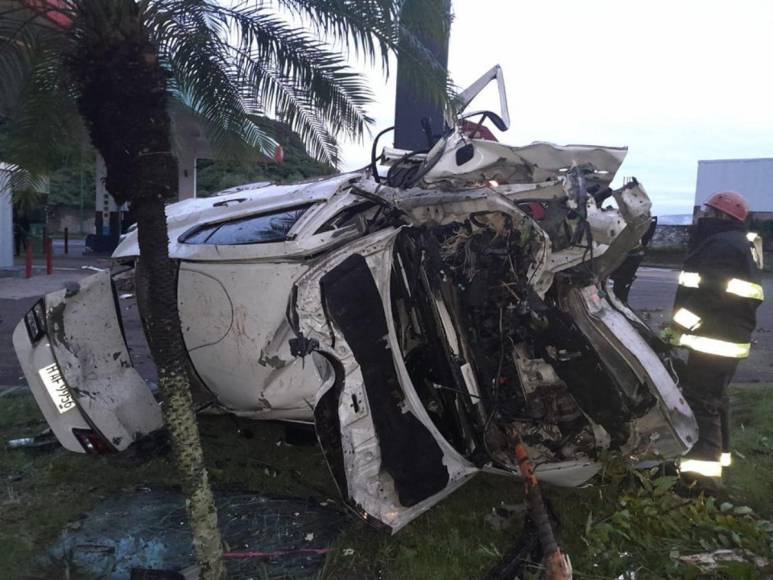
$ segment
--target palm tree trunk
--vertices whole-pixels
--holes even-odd
[[[208,481],[185,362],[187,355],[182,336],[178,310],[175,268],[168,255],[168,235],[163,201],[177,191],[177,166],[171,152],[170,119],[167,108],[167,80],[134,0],[81,0],[79,16],[87,32],[79,40],[79,49],[67,65],[79,89],[78,108],[87,125],[92,142],[104,159],[107,171],[106,187],[118,203],[130,202],[136,214],[142,266],[147,274],[149,296],[143,319],[151,353],[158,370],[164,417],[171,437],[173,453],[183,489],[202,579],[224,578],[223,554],[212,491]]]
[[[188,514],[193,532],[194,546],[201,569],[201,577],[217,579],[224,577],[222,545],[217,524],[217,515],[206,469],[185,365],[186,353],[180,329],[174,266],[168,256],[168,239],[163,201],[159,198],[150,198],[135,205],[143,272],[149,284],[149,298],[143,318],[150,348],[159,373],[159,386],[164,397],[164,417],[171,436],[174,457],[187,499]]]

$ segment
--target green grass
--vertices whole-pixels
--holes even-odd
[[[500,504],[519,504],[522,500],[521,486],[511,479],[492,475],[478,475],[454,494],[393,537],[352,518],[326,568],[326,576],[333,578],[468,578],[480,576],[498,560],[520,531],[521,519],[514,518],[508,530],[495,530],[484,524],[484,517]],[[172,463],[164,456],[135,454],[96,458],[69,453],[61,449],[48,453],[6,449],[0,446],[0,470],[4,486],[0,491],[0,578],[23,578],[25,563],[42,552],[68,523],[76,520],[107,496],[140,486],[174,487],[176,480]],[[284,445],[284,428],[278,424],[237,420],[229,416],[201,416],[201,432],[213,484],[216,488],[253,491],[265,494],[338,499],[338,494],[323,458],[316,448]],[[35,434],[46,426],[31,396],[23,395],[0,398],[0,441]],[[352,556],[343,555],[346,548],[355,550]]]
[[[40,556],[68,523],[76,520],[103,499],[113,494],[135,489],[140,486],[174,488],[178,481],[171,461],[165,453],[134,451],[112,456],[93,457],[68,452],[60,448],[47,452],[5,449],[6,440],[38,434],[46,425],[32,397],[25,395],[0,397],[0,578],[23,578],[32,558]],[[284,428],[276,424],[248,422],[227,416],[201,416],[201,431],[212,480],[217,489],[231,489],[301,497],[338,497],[321,454],[313,447],[276,446],[284,437]]]
[[[7,439],[34,435],[46,426],[31,396],[11,396],[0,399],[0,467],[2,478],[0,493],[0,578],[20,578],[32,558],[40,555],[47,544],[55,539],[67,523],[77,519],[81,513],[91,508],[100,500],[122,489],[143,485],[173,485],[175,480],[168,460],[162,457],[140,462],[129,457],[95,458],[73,454],[60,449],[53,452],[36,452],[6,449],[4,444]]]
[[[731,445],[736,453],[733,458],[733,465],[727,472],[727,484],[730,497],[747,504],[765,517],[773,519],[773,386],[765,384],[753,384],[731,389],[731,413],[732,434]]]
[[[770,558],[773,554],[764,519],[773,517],[773,498],[769,488],[773,477],[773,400],[766,385],[733,389],[734,447],[739,453],[729,473],[727,495],[716,501],[700,497],[687,500],[673,493],[674,479],[657,470],[651,474],[632,471],[613,459],[607,462],[605,472],[592,487],[580,489],[544,489],[560,519],[558,539],[572,557],[577,578],[616,578],[635,569],[639,578],[696,578],[696,569],[676,564],[671,555],[706,551],[720,547],[743,547]],[[520,504],[523,500],[521,484],[509,478],[485,474],[476,476],[459,490],[392,537],[352,517],[325,566],[324,577],[337,579],[462,579],[482,577],[516,541],[522,526],[521,516],[514,516],[508,529],[494,529],[485,522],[486,515],[501,504]],[[133,453],[97,458],[78,455],[59,450],[45,453],[6,449],[0,446],[0,578],[24,578],[25,562],[42,553],[68,523],[73,522],[107,496],[140,486],[175,487],[174,467],[163,453]],[[281,425],[238,420],[225,416],[201,416],[201,430],[209,468],[215,488],[324,499],[339,498],[322,456],[316,448],[284,445],[284,429]],[[46,427],[31,396],[0,397],[0,441],[25,436]],[[747,566],[724,573],[731,578],[756,578]],[[750,506],[755,513],[746,515],[740,506]]]
[[[501,557],[514,542],[521,529],[522,519],[515,515],[506,530],[496,530],[484,523],[485,516],[502,504],[518,504],[523,501],[522,486],[510,478],[486,474],[476,476],[455,493],[394,535],[390,536],[361,522],[355,522],[344,533],[337,544],[337,549],[328,563],[326,573],[327,578],[343,579],[390,578],[399,579],[465,579],[482,577]],[[345,555],[347,549],[354,550],[352,556]]]
[[[769,491],[773,475],[773,393],[770,385],[755,385],[754,389],[732,389],[735,412],[734,448],[747,458],[737,457],[727,479],[728,491],[717,499],[701,496],[686,498],[676,493],[677,479],[662,469],[645,472],[632,470],[611,458],[593,486],[580,489],[545,488],[545,492],[560,520],[557,537],[573,562],[576,578],[626,578],[635,571],[637,578],[698,578],[699,570],[677,562],[676,556],[717,550],[743,548],[768,558],[773,558],[773,526],[766,520],[773,515],[773,494]],[[522,521],[516,520],[508,531],[494,531],[484,524],[485,514],[500,502],[517,503],[523,500],[519,483],[503,478],[479,476],[392,538],[382,535],[362,524],[353,524],[338,543],[338,549],[328,564],[327,578],[480,578],[489,570],[516,541]],[[713,577],[758,579],[760,572],[748,564],[727,567]],[[345,548],[355,549],[350,557],[342,555]]]

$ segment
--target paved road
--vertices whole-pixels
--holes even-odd
[[[68,256],[81,256],[86,248],[84,239],[70,239],[68,242]],[[54,254],[55,256],[64,255],[64,239],[53,239],[52,243]]]
[[[629,298],[629,303],[653,329],[659,331],[668,323],[677,287],[678,270],[644,267],[639,270]],[[752,355],[740,364],[735,380],[741,382],[773,382],[773,308],[773,276],[767,275],[763,279],[763,285],[767,299],[759,308],[757,312],[758,325],[753,337]]]

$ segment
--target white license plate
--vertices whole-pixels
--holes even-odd
[[[55,406],[60,413],[65,413],[76,406],[69,390],[62,377],[60,369],[55,362],[37,371]]]

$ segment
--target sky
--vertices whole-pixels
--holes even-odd
[[[773,157],[773,0],[538,0],[453,0],[454,19],[449,54],[449,71],[455,83],[464,88],[496,63],[504,68],[511,118],[511,129],[497,138],[510,145],[524,145],[536,140],[561,144],[578,143],[630,147],[616,180],[635,175],[651,196],[656,215],[692,213],[698,159]],[[369,111],[376,119],[373,134],[394,124],[394,77],[387,79],[379,71],[368,71],[377,99]],[[343,169],[365,166],[369,159],[369,138],[366,144],[342,143]],[[470,108],[498,110],[492,89]]]

